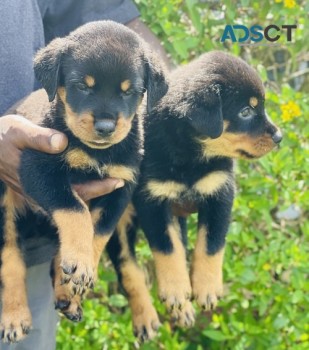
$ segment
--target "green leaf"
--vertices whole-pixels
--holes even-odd
[[[223,341],[227,339],[225,335],[221,332],[216,330],[204,330],[202,333],[209,338],[218,341]]]

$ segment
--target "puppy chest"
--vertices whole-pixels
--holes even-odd
[[[179,182],[174,179],[168,180],[161,180],[153,179],[148,181],[146,185],[146,190],[151,197],[160,199],[162,200],[167,199],[171,200],[182,199],[187,199],[191,200],[196,198],[202,196],[202,197],[212,195],[214,194],[226,186],[233,185],[233,178],[231,173],[229,172],[218,170],[219,171],[214,171],[198,178],[198,179],[194,181],[187,179],[188,181]]]
[[[92,174],[92,176],[96,174],[98,178],[111,177],[119,178],[129,182],[135,182],[136,173],[136,169],[132,167],[126,165],[113,163],[103,163],[92,157],[82,150],[80,149],[72,149],[66,153],[65,157],[65,161],[69,168],[75,171],[78,171],[83,174],[87,173]]]

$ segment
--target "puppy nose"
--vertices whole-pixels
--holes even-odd
[[[277,130],[272,136],[272,138],[274,142],[274,143],[279,144],[281,141],[283,136],[282,135],[281,131],[279,130]]]
[[[97,133],[101,136],[109,136],[115,131],[116,125],[116,121],[114,120],[109,119],[106,119],[102,120],[95,122],[94,126]]]

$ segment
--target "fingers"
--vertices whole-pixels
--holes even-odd
[[[8,137],[12,138],[19,149],[29,148],[48,153],[58,153],[64,150],[67,146],[68,142],[67,137],[63,134],[56,130],[51,129],[42,127],[37,125],[22,117],[17,115],[10,115],[1,118],[2,129],[2,133],[7,133]]]
[[[108,179],[101,180],[91,181],[84,184],[74,185],[73,186],[73,187],[82,199],[85,201],[110,193],[116,189],[120,188],[124,186],[124,182],[122,179],[110,178],[106,178]]]

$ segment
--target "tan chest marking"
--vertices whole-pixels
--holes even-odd
[[[207,175],[196,182],[193,187],[195,191],[199,192],[200,194],[209,195],[213,194],[219,190],[225,185],[232,181],[230,175],[229,177],[229,173],[222,171],[216,171]]]
[[[183,184],[173,181],[165,181],[163,182],[155,180],[152,180],[147,183],[146,188],[152,197],[164,199],[166,198],[173,199],[177,199],[181,193],[187,189],[187,187]]]
[[[136,170],[132,168],[122,165],[106,165],[100,166],[98,162],[82,150],[78,149],[73,149],[66,154],[66,160],[71,168],[85,169],[92,169],[98,172],[98,174],[102,176],[105,175],[111,177],[122,179],[129,182],[135,182],[136,178]]]
[[[87,153],[80,149],[73,149],[68,152],[65,157],[67,162],[70,166],[71,168],[86,169],[94,169],[99,170],[99,166],[97,161],[89,156]]]
[[[106,165],[101,168],[102,173],[104,173],[111,177],[122,179],[129,182],[135,182],[136,180],[136,170],[132,168],[122,165]]]

